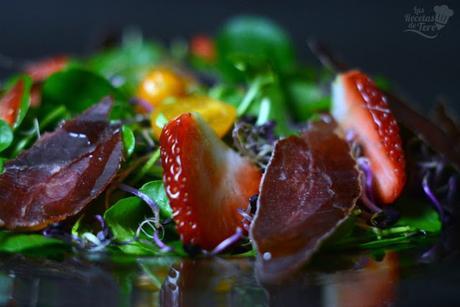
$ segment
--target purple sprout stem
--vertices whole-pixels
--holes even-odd
[[[94,216],[96,220],[97,220],[99,224],[101,229],[97,234],[98,239],[102,241],[105,240],[109,239],[109,235],[110,233],[109,229],[106,224],[104,218],[99,214],[98,214]]]
[[[427,171],[423,178],[422,183],[423,190],[426,195],[431,201],[435,208],[438,212],[440,216],[442,221],[444,221],[445,214],[442,205],[434,193],[429,185],[429,179],[430,173],[431,172]]]
[[[153,239],[155,243],[160,249],[163,252],[168,252],[172,251],[172,248],[164,243],[159,237],[158,232],[159,234],[158,230],[156,230],[153,235]]]
[[[133,104],[138,105],[145,109],[149,113],[153,111],[153,109],[152,105],[147,102],[146,100],[139,98],[135,97],[137,98],[133,98],[131,101]]]
[[[366,192],[364,192],[361,197],[361,199],[365,206],[373,212],[378,213],[382,212],[382,209],[375,204],[374,202],[369,199]]]
[[[225,250],[229,247],[237,242],[241,239],[243,235],[243,230],[239,227],[238,226],[234,234],[224,240],[220,243],[210,252],[205,252],[205,254],[210,256],[214,256],[220,253]]]
[[[369,165],[369,161],[363,157],[359,157],[357,160],[358,165],[363,172],[365,180],[363,186],[364,193],[362,194],[361,199],[366,207],[370,209],[372,212],[379,213],[383,210],[376,205],[374,197],[372,187],[373,189],[373,179],[371,171]]]
[[[251,215],[246,212],[247,211],[240,209],[242,208],[238,208],[238,211],[240,215],[245,219],[243,220],[249,221],[247,222],[251,223],[253,218],[252,217]]]
[[[452,205],[454,201],[454,197],[456,193],[457,181],[457,177],[454,175],[453,175],[449,178],[448,182],[448,186],[447,199],[449,205]]]
[[[154,215],[154,217],[157,223],[159,223],[159,211],[160,211],[159,207],[154,200],[152,200],[149,196],[135,188],[134,188],[122,183],[118,185],[120,189],[128,193],[130,193],[140,198],[146,203],[147,203],[152,210]]]

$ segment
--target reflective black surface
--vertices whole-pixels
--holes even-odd
[[[444,94],[453,109],[460,110],[459,53],[460,5],[452,0],[441,1],[454,10],[455,14],[437,39],[429,40],[405,31],[404,15],[411,12],[415,5],[430,10],[438,2],[427,0],[393,1],[321,1],[314,3],[306,1],[264,1],[228,1],[224,4],[213,1],[105,1],[83,0],[77,1],[2,1],[0,8],[0,53],[18,60],[32,59],[58,53],[86,55],[93,51],[97,41],[107,33],[131,25],[137,25],[147,36],[165,41],[178,37],[189,37],[195,33],[215,33],[218,27],[229,17],[244,13],[264,15],[277,21],[294,37],[299,56],[313,63],[317,63],[305,45],[307,38],[316,37],[332,44],[350,65],[359,67],[371,73],[385,75],[426,111],[431,107],[439,94]],[[230,259],[198,260],[161,258],[139,259],[91,259],[81,256],[57,260],[47,260],[11,255],[0,255],[0,305],[23,306],[183,306],[374,306],[385,305],[408,306],[460,306],[460,260],[453,258],[430,264],[418,263],[420,250],[387,253],[383,255],[353,254],[319,255],[313,264],[300,274],[277,285],[263,285],[258,280],[251,259]],[[0,77],[4,77],[15,70],[0,67]]]
[[[2,256],[0,262],[0,305],[23,306],[229,306],[444,306],[460,305],[460,298],[457,294],[460,287],[460,265],[453,258],[430,264],[419,263],[420,250],[407,250],[398,252],[390,251],[376,255],[364,253],[354,254],[319,254],[305,270],[285,280],[270,284],[261,283],[254,271],[253,260],[249,258],[179,259],[171,258],[150,258],[109,260],[97,257],[92,259],[85,257],[51,260],[35,259],[22,256]]]

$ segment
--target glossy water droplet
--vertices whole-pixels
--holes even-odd
[[[264,255],[262,256],[264,261],[268,261],[271,260],[272,256],[270,252],[266,252],[262,254]]]

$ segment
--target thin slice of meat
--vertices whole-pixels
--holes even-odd
[[[258,251],[257,266],[260,277],[267,282],[288,275],[303,266],[326,238],[330,236],[339,225],[345,221],[352,211],[361,193],[360,174],[356,162],[352,156],[348,144],[335,133],[336,124],[329,120],[312,123],[300,137],[292,136],[277,142],[270,162],[262,179],[257,212],[251,228],[251,237]]]
[[[44,135],[29,149],[13,160],[6,163],[4,172],[0,177],[0,224],[7,229],[29,231],[43,229],[48,225],[65,219],[78,213],[102,192],[114,177],[120,166],[122,155],[122,145],[119,126],[109,124],[108,117],[112,104],[111,100],[107,98],[78,117],[65,123],[55,131]]]

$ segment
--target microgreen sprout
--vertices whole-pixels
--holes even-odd
[[[118,184],[119,188],[124,191],[132,194],[140,198],[146,203],[147,203],[153,212],[154,217],[153,221],[156,227],[159,227],[160,223],[160,214],[159,216],[160,209],[159,207],[154,200],[152,200],[149,196],[142,192],[137,189],[136,189],[125,184]]]
[[[214,256],[221,253],[222,252],[237,242],[243,237],[243,233],[242,228],[238,227],[233,235],[230,236],[217,245],[211,252],[203,251],[205,255],[210,256]]]

